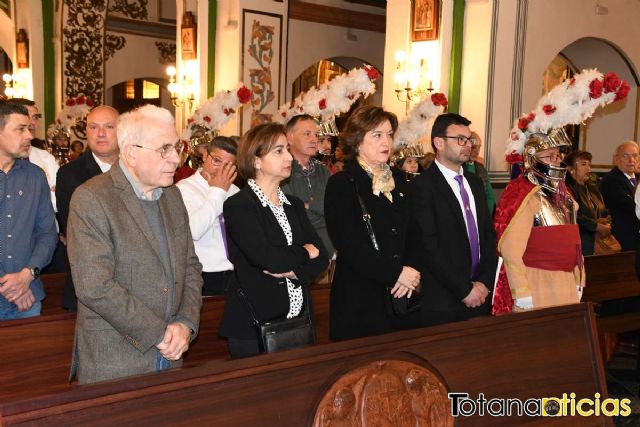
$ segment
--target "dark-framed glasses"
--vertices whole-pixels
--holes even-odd
[[[136,144],[131,144],[134,146],[139,148],[143,148],[154,151],[159,153],[163,159],[168,158],[174,151],[180,156],[184,149],[184,144],[180,141],[173,144],[166,144],[158,148],[151,148]]]
[[[478,144],[477,138],[472,136],[468,137],[464,136],[465,135],[451,136],[444,135],[440,138],[454,139],[456,140],[458,145],[460,146],[464,146],[468,144],[472,146],[472,147]]]

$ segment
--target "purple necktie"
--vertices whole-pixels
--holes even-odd
[[[219,222],[220,226],[221,234],[225,251],[225,255],[228,261],[229,257],[228,248],[227,244],[227,240],[225,224],[225,223],[223,215],[222,213],[218,218],[219,218]]]
[[[467,230],[471,252],[471,266],[472,278],[475,276],[479,262],[479,243],[477,227],[470,204],[469,197],[463,183],[463,175],[457,175],[454,179],[458,182],[461,196],[463,203],[466,219]]]
[[[633,177],[629,179],[631,180],[630,181],[635,188],[637,185],[637,179],[634,177]]]

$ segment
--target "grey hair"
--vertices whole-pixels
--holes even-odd
[[[175,121],[169,110],[148,104],[121,115],[118,120],[117,129],[117,136],[119,149],[123,153],[125,144],[140,144],[145,141],[149,134],[149,125],[153,126],[153,123],[162,124],[175,127]]]

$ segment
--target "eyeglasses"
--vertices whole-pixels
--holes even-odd
[[[639,154],[637,153],[625,153],[620,156],[622,157],[626,160],[632,159],[635,160],[639,157]]]
[[[184,149],[184,144],[180,141],[173,144],[166,144],[157,149],[151,148],[136,144],[131,144],[134,146],[139,148],[143,148],[154,151],[159,153],[163,159],[168,158],[174,151],[180,156]]]
[[[553,153],[543,156],[538,156],[538,160],[539,159],[550,161],[558,160],[561,161],[564,159],[565,155],[562,153]]]
[[[472,147],[476,145],[477,145],[477,138],[472,136],[471,137],[467,137],[462,135],[454,136],[450,136],[444,135],[439,137],[443,138],[452,139],[456,139],[459,146],[465,146],[468,142]]]
[[[211,159],[213,165],[217,167],[222,166],[224,163],[224,161],[220,158],[216,156],[215,158],[211,153],[207,153],[208,155]]]

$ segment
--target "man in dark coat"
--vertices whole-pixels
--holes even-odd
[[[635,250],[640,226],[640,222],[635,214],[634,194],[640,175],[636,173],[639,153],[638,144],[633,141],[627,141],[617,147],[614,157],[615,167],[601,179],[601,191],[605,204],[612,218],[612,234],[620,243],[623,251]]]
[[[108,171],[113,163],[117,162],[119,153],[116,131],[118,112],[113,107],[103,105],[93,109],[87,116],[87,142],[89,151],[75,160],[61,167],[58,171],[56,185],[56,199],[60,232],[62,236],[66,236],[67,228],[67,222],[71,197],[76,188],[93,177]],[[65,285],[62,306],[69,311],[77,311],[77,301],[71,274],[69,274]]]
[[[462,165],[469,161],[471,149],[476,142],[469,128],[470,120],[456,114],[442,114],[435,121],[431,133],[432,144],[436,154],[435,164],[411,182],[412,226],[408,235],[418,238],[420,242],[411,252],[420,259],[422,282],[422,302],[421,319],[424,326],[463,320],[480,315],[488,315],[491,301],[490,294],[494,285],[496,266],[496,244],[495,235],[482,181],[474,174],[463,171]]]

